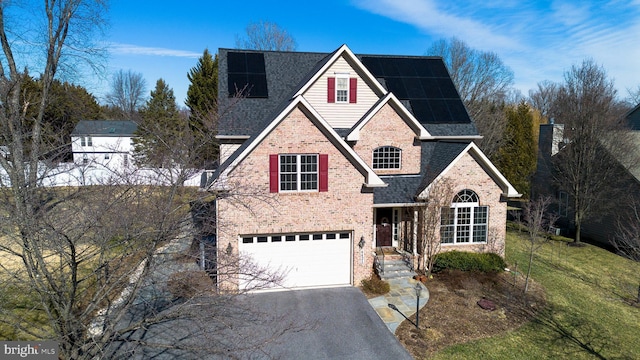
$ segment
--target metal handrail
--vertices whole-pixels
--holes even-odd
[[[384,268],[385,256],[382,247],[377,247],[376,255],[374,261],[375,261],[376,271],[377,269],[379,275],[383,275],[384,273]],[[380,258],[377,253],[382,254]],[[381,258],[381,263],[380,261]]]

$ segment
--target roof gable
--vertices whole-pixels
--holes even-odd
[[[376,103],[376,105],[371,108],[350,130],[346,138],[347,141],[355,141],[359,140],[360,132],[365,125],[380,111],[384,105],[389,104],[414,132],[419,139],[431,137],[429,133],[405,107],[398,100],[393,93],[388,93]]]
[[[475,143],[470,142],[457,155],[453,160],[449,162],[445,167],[440,170],[436,168],[434,172],[425,176],[423,184],[419,192],[419,197],[426,197],[433,183],[447,174],[465,154],[471,155],[476,161],[503,191],[503,196],[508,197],[519,197],[523,194],[519,193],[491,162],[478,147]]]
[[[374,77],[353,53],[346,44],[344,44],[334,52],[327,58],[323,62],[319,68],[307,79],[306,83],[303,83],[294,95],[295,96],[302,95],[341,58],[344,58],[349,64],[363,79],[373,90],[379,97],[387,93],[387,91]]]
[[[302,96],[297,96],[283,108],[275,118],[259,133],[247,141],[224,163],[220,167],[213,177],[214,187],[220,190],[224,189],[226,180],[231,172],[257,147],[266,136],[270,133],[296,108],[302,110],[312,122],[329,140],[354,166],[365,178],[364,187],[384,187],[386,185],[375,173],[356,153],[315,110]]]

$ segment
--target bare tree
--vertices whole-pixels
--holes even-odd
[[[634,157],[637,152],[631,150],[636,146],[627,129],[623,117],[625,109],[616,99],[616,92],[613,82],[607,78],[606,71],[592,60],[586,60],[579,66],[575,65],[565,73],[565,82],[558,90],[549,114],[565,126],[564,137],[569,144],[554,157],[554,183],[560,189],[567,192],[572,202],[571,207],[576,232],[575,243],[581,242],[581,225],[585,220],[604,213],[614,205],[611,199],[617,199],[626,190],[620,180],[624,179],[617,163],[629,170],[637,161]]]
[[[640,104],[640,85],[639,85],[634,89],[631,88],[627,89],[628,94],[628,98],[625,100],[629,103],[630,107],[634,107]]]
[[[625,210],[624,215],[617,222],[615,235],[612,237],[611,242],[614,246],[619,254],[639,263],[640,261],[640,205],[637,201],[631,203]],[[638,285],[635,303],[640,305],[640,275],[638,280]]]
[[[529,99],[532,107],[538,110],[543,118],[550,119],[552,110],[553,104],[555,100],[558,96],[560,85],[550,81],[546,80],[537,84],[537,90],[530,90],[529,95]]]
[[[136,73],[131,70],[125,71],[121,69],[113,75],[110,85],[111,89],[105,99],[108,104],[121,112],[124,118],[132,119],[134,115],[143,104],[147,86],[146,81],[141,73]]]
[[[245,30],[246,34],[243,38],[236,36],[236,47],[239,48],[261,50],[288,51],[295,51],[297,47],[295,39],[284,29],[277,24],[272,22],[262,20],[262,21],[250,23]]]
[[[529,256],[527,270],[525,280],[524,292],[528,292],[530,276],[535,254],[539,249],[548,239],[545,235],[548,231],[550,227],[554,225],[557,219],[557,215],[548,211],[553,201],[551,197],[540,197],[535,200],[531,200],[524,205],[522,220],[521,224],[527,228],[528,234],[528,248]]]
[[[506,120],[502,107],[510,92],[514,77],[512,70],[502,62],[498,55],[492,52],[479,51],[471,48],[461,40],[454,37],[450,39],[442,39],[432,44],[426,54],[430,55],[441,56],[446,64],[453,81],[471,117],[475,122],[480,133],[484,138],[479,145],[490,158],[499,147]]]
[[[125,170],[102,173],[100,185],[78,186],[71,179],[75,176],[89,176],[89,169],[55,168],[47,165],[49,149],[43,135],[45,109],[50,97],[51,85],[59,69],[67,65],[64,54],[90,59],[95,49],[83,42],[102,22],[101,14],[105,13],[103,1],[49,0],[43,2],[43,12],[31,11],[26,15],[42,15],[47,25],[46,32],[39,35],[47,39],[41,72],[42,86],[37,93],[23,87],[27,75],[18,66],[17,51],[12,47],[21,42],[11,35],[21,31],[6,24],[27,24],[25,17],[13,19],[8,9],[16,2],[1,2],[0,7],[0,41],[3,53],[0,59],[0,140],[2,146],[0,163],[0,337],[15,340],[38,339],[56,339],[60,344],[60,358],[71,359],[173,357],[192,358],[260,351],[260,346],[289,329],[300,327],[275,315],[258,312],[240,297],[241,293],[220,293],[206,274],[198,271],[194,259],[188,256],[181,263],[178,254],[183,243],[189,245],[197,234],[191,225],[190,204],[197,200],[209,201],[216,195],[179,186],[193,170],[183,165],[191,162],[178,157],[173,167],[146,172]],[[246,259],[221,256],[219,272],[247,269],[262,281],[256,285],[278,280],[278,276],[249,265],[241,266]],[[261,334],[250,333],[250,325],[264,321],[272,321]],[[184,277],[195,281],[182,288],[169,285],[183,282]],[[56,187],[45,185],[61,178]]]
[[[427,197],[421,200],[421,206],[419,207],[420,225],[419,233],[420,239],[419,245],[420,255],[420,259],[418,263],[418,268],[430,273],[432,269],[435,258],[441,251],[441,245],[440,226],[443,217],[449,216],[450,206],[454,196],[453,186],[451,180],[447,178],[440,178],[432,183],[429,188]]]

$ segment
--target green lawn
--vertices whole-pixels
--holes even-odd
[[[436,354],[435,359],[636,359],[640,359],[640,308],[628,305],[636,294],[640,273],[640,264],[622,258],[602,249],[589,245],[582,247],[568,247],[565,241],[551,241],[540,249],[535,257],[532,273],[532,278],[546,289],[548,307],[538,315],[536,320],[511,333],[500,336],[451,347]],[[517,261],[519,271],[525,271],[527,262],[526,241],[515,231],[508,231],[506,243],[506,261],[512,268]]]

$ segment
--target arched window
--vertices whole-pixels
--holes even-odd
[[[480,206],[478,196],[473,190],[466,189],[461,191],[454,196],[452,204],[450,208],[443,208],[441,216],[441,242],[447,244],[470,243],[482,243],[487,241],[488,219],[488,206]]]
[[[373,152],[373,169],[401,169],[401,156],[402,150],[399,148],[391,146],[383,146],[376,148]]]

